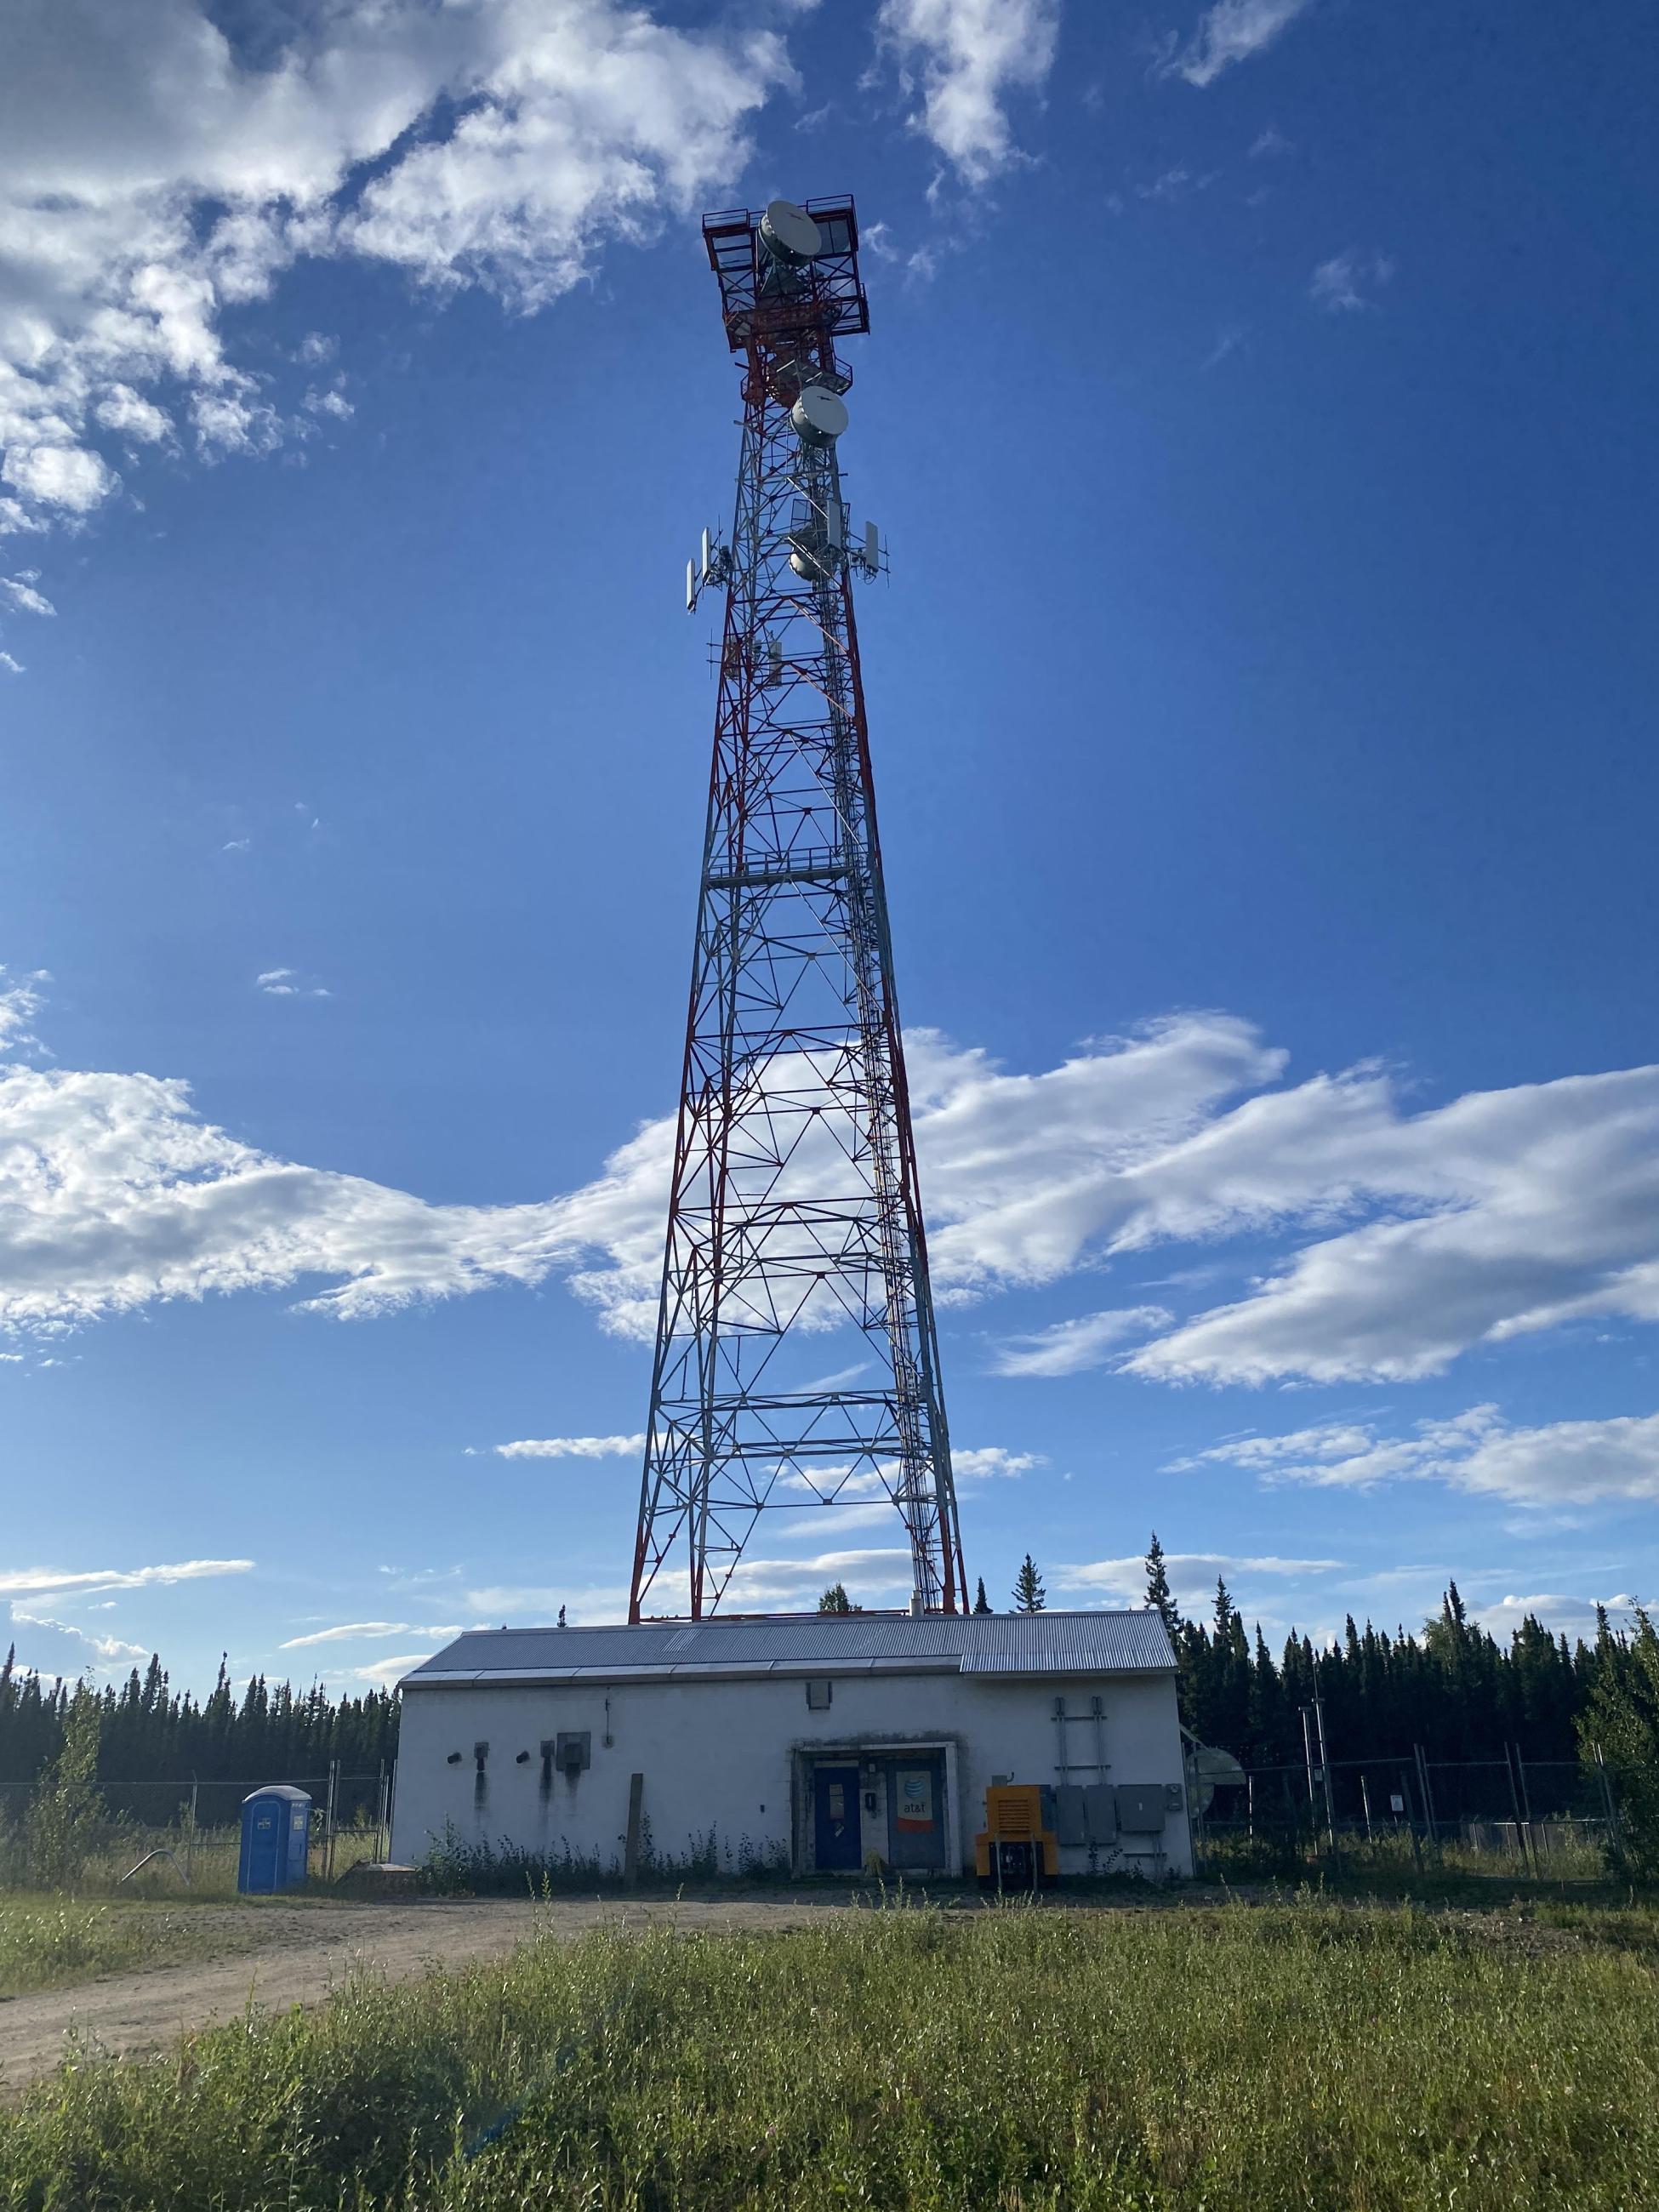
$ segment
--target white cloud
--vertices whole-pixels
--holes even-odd
[[[1228,1439],[1175,1466],[1174,1472],[1205,1462],[1234,1466],[1267,1480],[1326,1487],[1366,1489],[1393,1480],[1436,1480],[1473,1493],[1540,1509],[1597,1502],[1659,1502],[1659,1414],[1559,1422],[1537,1427],[1510,1427],[1494,1406],[1485,1403],[1453,1417],[1419,1421],[1407,1437],[1386,1437],[1368,1424],[1348,1421],[1316,1425],[1280,1435]]]
[[[0,668],[3,668],[9,674],[20,675],[25,672],[24,665],[20,663],[8,652],[0,649]]]
[[[21,1606],[12,1606],[11,1628],[21,1632],[9,1639],[18,1647],[18,1668],[49,1678],[59,1674],[121,1674],[137,1659],[149,1659],[149,1644],[129,1644],[119,1637],[100,1637],[69,1621],[58,1621],[45,1613],[28,1613]]]
[[[908,1595],[914,1579],[913,1557],[908,1546],[880,1548],[831,1550],[801,1559],[744,1557],[733,1571],[723,1600],[728,1612],[775,1606],[793,1609],[811,1609],[824,1587],[839,1580],[846,1584],[854,1603],[874,1603],[885,1595]]]
[[[1472,1616],[1502,1644],[1530,1618],[1537,1619],[1552,1633],[1593,1642],[1597,1632],[1596,1599],[1548,1593],[1504,1595],[1498,1598],[1469,1604]],[[1638,1600],[1622,1592],[1601,1600],[1616,1627],[1627,1626]]]
[[[205,453],[266,451],[283,428],[264,382],[229,357],[224,311],[265,298],[289,267],[307,257],[350,256],[390,263],[438,291],[479,284],[518,310],[535,309],[578,283],[610,240],[639,240],[743,167],[744,123],[792,75],[781,40],[766,29],[672,27],[628,0],[485,0],[435,9],[422,0],[349,0],[261,16],[258,52],[244,51],[202,0],[19,0],[0,100],[0,474],[15,496],[0,503],[0,532],[85,516],[112,495],[120,480],[94,442],[101,433],[131,447],[169,439],[173,420],[150,392],[177,396]],[[314,367],[332,347],[318,335],[301,343],[301,360]]]
[[[1018,159],[1004,106],[1010,92],[1041,90],[1053,65],[1059,26],[1059,0],[883,0],[877,18],[877,38],[899,61],[907,93],[911,88],[910,70],[920,70],[922,106],[910,118],[970,185],[980,186]]]
[[[298,970],[288,967],[280,967],[258,974],[255,980],[256,988],[264,995],[288,998],[325,999],[332,995],[326,988],[308,983],[301,979]],[[234,848],[228,845],[225,849],[246,849],[246,840],[241,845]]]
[[[395,1635],[411,1634],[431,1639],[451,1638],[464,1632],[460,1626],[428,1627],[403,1622],[362,1622],[339,1625],[286,1640],[278,1648],[286,1650],[310,1647],[330,1643]]]
[[[567,1458],[593,1459],[639,1455],[644,1449],[646,1440],[643,1431],[638,1434],[519,1440],[498,1444],[493,1448],[496,1455],[509,1459],[540,1458],[556,1459]]]
[[[12,1624],[29,1629],[49,1631],[85,1647],[90,1655],[105,1662],[149,1657],[149,1647],[109,1636],[99,1636],[51,1617],[32,1613],[15,1605],[9,1609]]]
[[[243,853],[250,850],[252,840],[246,837],[228,841],[222,846],[222,850],[228,853]]]
[[[1248,158],[1254,160],[1276,157],[1290,154],[1294,150],[1293,143],[1278,130],[1276,125],[1269,124],[1260,132],[1249,149]]]
[[[1395,265],[1392,258],[1377,252],[1368,253],[1351,248],[1317,265],[1310,283],[1310,296],[1324,312],[1334,313],[1364,312],[1376,304],[1366,289],[1383,287],[1393,279]]]
[[[1267,48],[1308,7],[1310,0],[1218,0],[1203,16],[1189,40],[1174,52],[1164,65],[1164,75],[1176,74],[1195,87],[1206,88],[1229,67]]]
[[[143,445],[161,444],[173,436],[173,420],[163,409],[144,398],[128,385],[118,381],[111,384],[92,410],[93,419],[103,428],[130,441]]]
[[[1013,1478],[1048,1463],[1045,1455],[1031,1452],[1014,1452],[1000,1447],[956,1448],[951,1452],[952,1472],[957,1478],[969,1480],[1001,1477]]]
[[[1148,1211],[1118,1237],[1119,1246],[1152,1233],[1206,1233],[1370,1212],[1380,1217],[1307,1246],[1245,1298],[1201,1315],[1127,1357],[1127,1370],[1161,1380],[1414,1379],[1443,1371],[1461,1352],[1589,1317],[1659,1322],[1659,1066],[1478,1092],[1410,1117],[1400,1113],[1387,1077],[1366,1069],[1251,1101],[1139,1177]]]
[[[1010,1339],[996,1351],[991,1370],[1000,1376],[1049,1378],[1063,1376],[1100,1367],[1127,1338],[1147,1334],[1168,1323],[1173,1318],[1167,1310],[1152,1304],[1102,1311],[1066,1320],[1035,1333]]]
[[[402,1678],[434,1655],[432,1649],[385,1657],[368,1665],[347,1670],[349,1679],[382,1688],[391,1688]]]
[[[37,970],[9,982],[9,969],[0,963],[0,1050],[9,1054],[21,1050],[40,1048],[40,1042],[31,1025],[46,1001],[39,986],[51,979],[45,970]]]
[[[18,1569],[0,1568],[0,1596],[53,1596],[93,1595],[109,1590],[173,1585],[180,1582],[251,1572],[255,1562],[245,1559],[220,1560],[203,1559],[129,1569],[68,1571],[46,1568]]]
[[[48,617],[55,615],[56,608],[36,587],[39,571],[23,570],[9,577],[0,577],[0,600],[12,611]]]
[[[1409,1379],[1441,1371],[1463,1351],[1583,1320],[1659,1321],[1659,1066],[1485,1091],[1407,1115],[1389,1073],[1370,1066],[1272,1090],[1285,1060],[1242,1021],[1187,1015],[1085,1048],[1044,1074],[1016,1076],[925,1030],[908,1037],[935,1285],[946,1305],[1122,1261],[1164,1243],[1311,1236],[1243,1297],[1190,1317],[1117,1358],[1122,1370],[1163,1381]],[[509,1206],[437,1206],[359,1177],[313,1169],[266,1155],[197,1118],[180,1080],[0,1066],[0,1327],[70,1323],[167,1298],[320,1280],[310,1308],[348,1317],[508,1282],[533,1285],[557,1267],[612,1333],[648,1340],[653,1324],[673,1123],[650,1121],[610,1158],[600,1177],[564,1196]],[[1060,1373],[1098,1353],[1116,1324],[1094,1315],[1004,1349],[1018,1373]],[[40,1005],[36,978],[0,992],[0,1028],[15,1048]],[[790,1170],[807,1188],[822,1166],[803,1144]]]
[[[1336,1572],[1344,1563],[1336,1559],[1172,1553],[1165,1555],[1165,1569],[1173,1593],[1186,1610],[1212,1596],[1218,1579],[1225,1579],[1237,1601],[1240,1586],[1261,1577],[1292,1578]],[[1144,1556],[1133,1555],[1054,1568],[1050,1577],[1059,1590],[1099,1592],[1127,1604],[1140,1605],[1145,1600],[1147,1572]]]

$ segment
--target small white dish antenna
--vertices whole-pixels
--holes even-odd
[[[823,249],[823,239],[817,225],[805,210],[787,200],[775,199],[768,205],[759,226],[762,242],[774,258],[787,264],[798,265],[815,258]]]
[[[823,385],[809,384],[803,389],[790,411],[793,426],[804,441],[813,446],[832,444],[847,428],[849,418],[845,404],[838,395]]]

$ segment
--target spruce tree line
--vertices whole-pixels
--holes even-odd
[[[1175,1648],[1182,1722],[1200,1740],[1230,1752],[1247,1767],[1291,1766],[1304,1761],[1302,1709],[1322,1704],[1328,1752],[1333,1762],[1358,1759],[1411,1759],[1416,1745],[1435,1762],[1503,1761],[1511,1744],[1534,1762],[1576,1761],[1579,1754],[1578,1722],[1588,1708],[1593,1686],[1620,1645],[1603,1616],[1595,1646],[1571,1645],[1528,1614],[1504,1647],[1471,1620],[1455,1582],[1447,1589],[1440,1613],[1416,1633],[1380,1631],[1368,1620],[1362,1629],[1349,1613],[1341,1638],[1322,1648],[1305,1634],[1291,1634],[1276,1661],[1258,1624],[1249,1632],[1223,1580],[1218,1580],[1209,1621],[1186,1620],[1170,1592],[1163,1551],[1154,1533],[1146,1558],[1146,1602],[1161,1613]]]
[[[377,1691],[333,1700],[319,1684],[301,1690],[255,1675],[237,1695],[222,1660],[212,1693],[199,1704],[189,1692],[174,1692],[157,1656],[142,1674],[135,1666],[124,1685],[98,1691],[96,1785],[108,1810],[150,1820],[168,1817],[158,1784],[178,1784],[179,1802],[187,1802],[192,1777],[204,1793],[201,1817],[222,1821],[246,1788],[285,1779],[317,1785],[337,1759],[343,1774],[374,1777],[397,1755],[398,1701],[394,1693]],[[0,1814],[17,1814],[63,1748],[74,1686],[16,1670],[15,1649],[0,1667]]]

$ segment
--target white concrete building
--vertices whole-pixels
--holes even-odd
[[[1001,1779],[1048,1786],[1062,1876],[1095,1870],[1188,1875],[1192,1864],[1172,1650],[1155,1611],[921,1617],[857,1614],[468,1632],[405,1677],[393,1821],[393,1856],[418,1862],[448,1830],[462,1838],[623,1870],[632,1832],[641,1866],[672,1867],[714,1852],[723,1871],[763,1863],[797,1873],[860,1871],[872,1857],[905,1874],[972,1874],[987,1784]]]

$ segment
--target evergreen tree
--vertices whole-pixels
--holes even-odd
[[[96,1781],[102,1714],[101,1700],[87,1683],[78,1683],[64,1718],[61,1747],[29,1809],[27,1832],[30,1872],[34,1880],[50,1887],[67,1887],[76,1881],[98,1841],[106,1816]]]
[[[1018,1571],[1012,1594],[1015,1611],[1024,1613],[1033,1613],[1046,1609],[1046,1593],[1042,1578],[1031,1555],[1028,1551]]]
[[[843,1584],[838,1580],[824,1590],[818,1600],[817,1610],[820,1614],[849,1614],[854,1609]]]
[[[1168,1579],[1164,1554],[1157,1534],[1153,1530],[1146,1559],[1147,1581],[1146,1603],[1158,1612],[1172,1640],[1176,1637],[1182,1626],[1182,1617],[1172,1595]]]
[[[1647,1610],[1637,1608],[1635,1634],[1629,1639],[1598,1638],[1598,1652],[1604,1661],[1578,1727],[1587,1757],[1599,1749],[1613,1784],[1620,1819],[1622,1856],[1628,1872],[1649,1879],[1659,1874],[1659,1635]]]
[[[976,1614],[989,1614],[993,1610],[988,1599],[983,1576],[977,1577],[976,1594],[972,1611]]]

